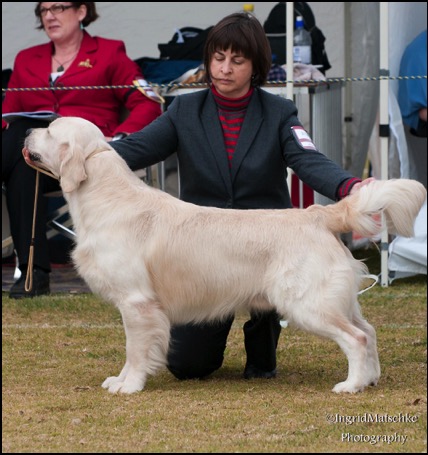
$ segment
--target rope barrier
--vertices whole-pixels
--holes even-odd
[[[395,80],[410,80],[427,79],[427,75],[420,76],[384,76],[370,77],[328,78],[324,80],[301,80],[289,81],[285,80],[269,81],[265,85],[273,86],[278,85],[283,86],[289,83],[297,84],[320,83],[354,82],[374,81]],[[64,86],[44,87],[22,88],[2,88],[2,92],[14,92],[37,91],[52,91],[81,90],[93,90],[116,89],[136,89],[135,85],[114,85],[110,86]],[[169,89],[206,87],[206,83],[175,83],[163,84],[149,83],[149,86],[160,89]]]

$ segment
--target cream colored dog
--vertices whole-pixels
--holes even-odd
[[[356,295],[366,267],[354,258],[340,240],[339,233],[354,231],[366,237],[381,231],[373,216],[383,211],[390,231],[405,236],[412,236],[414,220],[426,197],[425,188],[420,183],[410,180],[375,181],[336,204],[325,206],[314,205],[307,209],[267,210],[228,210],[196,206],[179,200],[142,182],[128,167],[124,160],[105,142],[99,129],[87,121],[77,118],[59,118],[47,128],[33,130],[26,139],[23,152],[27,163],[50,171],[58,178],[69,206],[77,237],[73,258],[79,272],[93,291],[117,306],[121,312],[126,336],[126,362],[119,376],[107,378],[102,385],[111,392],[132,393],[143,389],[148,375],[165,365],[172,323],[198,322],[222,318],[242,309],[275,309],[290,322],[304,330],[335,340],[347,356],[349,365],[348,378],[334,386],[333,392],[357,392],[377,383],[380,376],[375,330],[362,317]]]

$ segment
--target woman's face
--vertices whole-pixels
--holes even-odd
[[[210,64],[210,74],[212,82],[219,94],[231,98],[238,98],[245,95],[250,88],[253,71],[252,61],[246,58],[241,54],[232,52],[230,48],[226,50],[217,50],[212,56]]]
[[[42,2],[40,6],[42,11],[41,18],[45,32],[52,41],[57,42],[66,41],[80,32],[80,23],[86,15],[86,8],[83,4],[78,8],[68,8],[63,11],[60,10],[55,12],[51,10],[47,11],[47,9],[52,8],[52,6],[62,5],[67,8],[73,4],[70,2]]]

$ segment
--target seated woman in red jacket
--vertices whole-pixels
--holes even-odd
[[[143,78],[139,66],[127,56],[123,42],[91,36],[83,29],[98,18],[95,2],[38,2],[34,12],[40,24],[38,28],[45,31],[51,42],[22,50],[16,57],[8,88],[30,88],[108,86],[131,86],[134,80]],[[22,274],[11,290],[10,297],[15,298],[29,297],[49,293],[49,281],[50,263],[46,230],[47,202],[42,193],[59,189],[58,181],[41,175],[35,231],[33,287],[29,293],[24,288],[31,241],[36,172],[25,164],[21,153],[23,138],[28,128],[48,126],[46,121],[22,118],[9,123],[2,120],[2,181],[5,185],[13,241]],[[96,124],[103,132],[108,141],[142,129],[161,114],[160,105],[136,89],[130,88],[106,89],[40,90],[28,91],[7,91],[2,107],[2,113],[51,111],[61,116],[79,116]],[[123,122],[120,115],[123,107],[129,111],[129,115]]]

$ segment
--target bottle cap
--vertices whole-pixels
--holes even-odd
[[[298,16],[296,17],[296,21],[295,23],[296,27],[303,27],[304,25],[304,21],[302,16]]]

